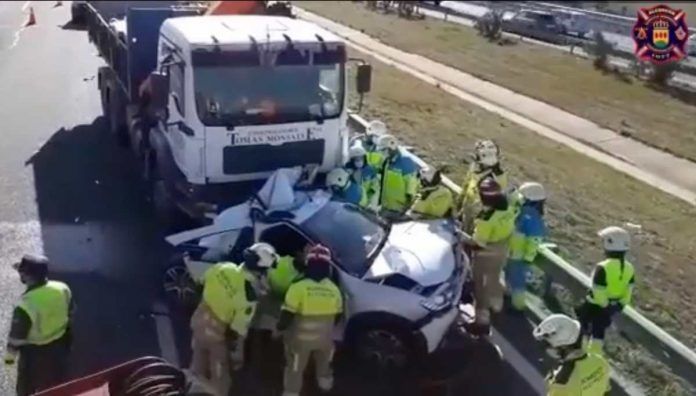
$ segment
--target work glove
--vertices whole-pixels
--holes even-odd
[[[10,365],[14,365],[16,361],[16,353],[12,351],[9,350],[5,352],[4,359],[4,364],[10,366]]]

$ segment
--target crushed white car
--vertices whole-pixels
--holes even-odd
[[[319,189],[303,191],[295,187],[303,173],[298,169],[282,169],[274,173],[261,190],[249,201],[221,212],[210,225],[169,236],[165,239],[181,253],[188,253],[190,260],[174,259],[166,272],[164,288],[171,296],[184,302],[197,294],[190,279],[199,279],[207,268],[220,260],[236,258],[244,248],[257,241],[270,242],[282,256],[307,243],[321,243],[333,250],[336,280],[345,296],[345,316],[337,333],[337,339],[354,345],[359,357],[367,359],[381,366],[402,366],[414,357],[426,355],[436,349],[458,314],[458,306],[470,268],[468,259],[461,251],[455,225],[451,220],[413,220],[391,223],[354,205],[333,201],[329,193]]]

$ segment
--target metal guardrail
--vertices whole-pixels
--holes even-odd
[[[673,373],[696,386],[696,353],[638,312],[630,306],[615,318],[614,325],[622,336],[631,342],[638,344],[648,351],[658,360],[670,368]],[[555,283],[562,285],[572,293],[574,297],[580,298],[584,297],[591,285],[590,277],[578,269],[555,253],[551,244],[547,244],[541,248],[537,263],[547,277]],[[368,122],[356,114],[351,114],[348,121],[348,125],[351,130],[364,133]],[[443,177],[443,184],[457,194],[461,193],[461,188],[449,178]],[[421,167],[427,163],[414,154],[406,151]]]
[[[629,19],[630,18],[594,12],[592,11],[555,5],[542,2],[496,2],[497,9],[502,10],[518,10],[523,8],[532,9],[536,9],[542,11],[549,11],[553,9],[566,9],[586,13],[594,13],[603,15],[607,15],[607,17]],[[609,54],[610,57],[626,60],[637,63],[634,51],[613,44]],[[476,14],[468,14],[461,10],[456,10],[440,6],[428,5],[423,8],[426,8],[472,20],[476,20],[482,15]],[[692,76],[696,76],[696,63],[682,61],[677,66],[677,73]],[[473,4],[490,9],[492,5],[488,2],[482,1],[474,1]],[[593,40],[578,40],[578,43],[587,43],[592,44]],[[617,34],[608,28],[602,30]],[[583,46],[570,42],[576,47]],[[630,34],[630,30],[631,24],[626,35]]]

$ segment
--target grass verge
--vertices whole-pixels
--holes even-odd
[[[428,84],[362,54],[357,54],[374,64],[373,91],[367,96],[362,113],[369,119],[376,118],[384,120],[392,131],[408,145],[412,145],[425,160],[436,165],[448,165],[453,180],[461,180],[466,167],[461,160],[478,138],[492,138],[502,146],[506,165],[515,181],[535,180],[544,184],[551,193],[547,219],[551,232],[550,239],[562,247],[562,254],[587,272],[602,255],[595,232],[602,227],[629,221],[642,224],[647,235],[636,261],[638,280],[635,303],[647,316],[691,346],[696,345],[696,335],[690,330],[696,326],[696,308],[693,304],[696,292],[693,287],[696,282],[696,246],[692,243],[696,228],[692,220],[696,215],[695,208],[655,189],[500,117],[451,96]],[[659,386],[657,379],[649,386]],[[663,394],[657,391],[649,394]]]
[[[521,42],[514,45],[497,45],[479,37],[473,28],[427,18],[423,20],[409,20],[397,17],[395,13],[385,14],[367,10],[363,4],[344,1],[295,1],[298,6],[359,30],[397,48],[424,56],[459,69],[486,80],[558,107],[608,128],[679,156],[696,161],[696,136],[693,132],[696,124],[696,106],[691,106],[667,94],[650,89],[642,82],[611,73],[602,73],[595,70],[590,60],[579,58],[557,50]]]

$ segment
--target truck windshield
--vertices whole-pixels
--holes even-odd
[[[388,235],[386,228],[363,213],[356,207],[348,204],[331,201],[302,224],[302,228],[311,234],[323,244],[331,249],[338,265],[345,271],[357,277],[362,277],[367,271],[374,257]]]
[[[253,125],[316,120],[338,117],[342,111],[344,91],[343,82],[344,67],[342,63],[334,64],[306,65],[254,66],[234,66],[216,65],[194,66],[194,88],[198,114],[202,122],[208,126],[220,126]]]

